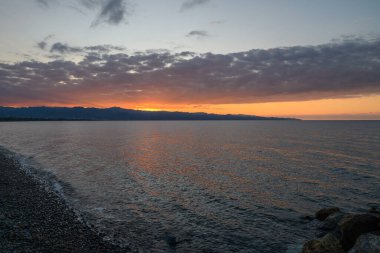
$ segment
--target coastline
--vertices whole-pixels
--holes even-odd
[[[66,206],[63,200],[53,193],[46,191],[43,186],[22,170],[16,162],[1,152],[0,154],[0,252],[131,252],[130,248],[122,248],[105,241],[94,231],[78,220],[74,212]]]

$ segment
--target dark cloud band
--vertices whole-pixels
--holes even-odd
[[[93,46],[79,47],[75,47],[71,46],[66,43],[58,42],[56,42],[51,45],[50,49],[50,53],[59,54],[79,54],[100,53],[109,53],[112,51],[124,51],[125,49],[124,47],[109,45],[99,45]],[[37,43],[37,47],[42,50],[44,50],[48,48],[49,44],[46,39],[43,40]]]
[[[101,52],[102,46],[92,47],[93,51],[81,51],[86,56],[79,63],[59,60],[46,63],[34,61],[28,61],[12,64],[0,64],[0,104],[5,105],[13,103],[37,102],[41,104],[54,102],[70,104],[74,102],[79,104],[85,101],[99,101],[112,98],[114,102],[152,102],[179,104],[202,104],[247,103],[278,101],[289,101],[358,96],[368,94],[380,94],[380,40],[351,39],[336,43],[313,46],[266,49],[227,54],[198,54],[190,52],[172,53],[165,51],[152,51],[130,55],[121,53],[115,54]],[[64,52],[66,49],[56,47],[57,52]]]

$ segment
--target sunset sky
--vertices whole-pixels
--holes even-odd
[[[320,0],[316,1],[296,0],[79,0],[0,0],[0,106],[53,106],[118,107],[138,109],[243,114],[295,117],[306,119],[380,119],[380,0]]]

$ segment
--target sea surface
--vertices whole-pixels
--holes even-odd
[[[291,252],[313,235],[313,223],[302,218],[325,206],[338,206],[347,211],[361,211],[380,202],[380,121],[125,121],[118,122],[0,122],[0,146],[17,154],[16,158],[27,168],[33,166],[39,177],[55,181],[51,185],[65,197],[69,204],[77,210],[87,223],[102,232],[104,238],[123,244],[129,244],[147,252]],[[174,237],[178,243],[175,247],[168,244]]]

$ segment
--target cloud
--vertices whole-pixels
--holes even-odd
[[[97,17],[91,25],[93,27],[98,25],[101,23],[107,23],[113,25],[117,25],[126,20],[127,15],[131,12],[127,9],[125,0],[106,0],[108,1],[103,1],[102,6],[100,12]]]
[[[47,36],[43,39],[43,40],[37,43],[37,47],[41,49],[42,50],[46,49],[48,45],[48,41],[52,39],[55,36],[51,34]]]
[[[35,0],[39,5],[45,7],[50,7],[52,3],[57,3],[61,5],[74,10],[80,13],[86,15],[82,8],[83,7],[88,10],[93,11],[98,11],[98,13],[94,20],[91,24],[91,27],[95,27],[102,23],[105,23],[111,25],[118,25],[126,21],[127,18],[132,12],[131,8],[127,1],[127,0],[78,0],[71,1],[57,0]]]
[[[208,37],[209,35],[207,31],[195,30],[190,32],[185,36],[190,37],[198,37],[196,38]]]
[[[45,63],[31,60],[12,64],[0,63],[0,105],[32,104],[69,104],[85,105],[90,101],[103,105],[111,102],[115,104],[138,103],[157,103],[191,105],[200,104],[251,103],[279,101],[302,101],[320,99],[353,97],[371,94],[380,94],[380,40],[349,39],[344,41],[316,46],[302,46],[262,50],[256,49],[248,51],[228,54],[199,54],[191,52],[173,53],[166,51],[147,51],[128,55],[122,52],[99,53],[106,47],[100,46],[76,48],[63,43],[53,44],[54,52],[63,54],[74,51],[80,51],[84,59],[79,62],[56,60]]]
[[[193,8],[197,6],[205,4],[211,1],[212,0],[186,0],[181,6],[180,11],[185,11]]]
[[[40,5],[44,7],[48,7],[49,5],[52,1],[53,0],[48,1],[50,0],[36,0],[36,2]]]
[[[120,46],[106,45],[87,46],[85,47],[77,47],[71,46],[66,43],[58,42],[54,42],[50,48],[50,53],[61,54],[73,54],[77,55],[77,54],[81,55],[91,53],[108,53],[116,51],[122,51],[126,50],[125,48]],[[37,43],[37,47],[41,49],[41,50],[45,50],[48,46],[48,45],[47,41],[53,37],[53,36],[50,35],[40,42]],[[50,55],[51,58],[57,58],[57,55]]]
[[[82,49],[78,47],[71,47],[66,44],[64,44],[59,42],[52,44],[50,51],[52,53],[58,53],[62,54],[69,53],[73,53],[82,52]]]
[[[98,45],[96,46],[88,46],[83,48],[83,50],[88,51],[95,51],[99,53],[107,53],[111,51],[124,51],[125,49],[124,47],[109,45]]]
[[[45,41],[40,41],[42,42],[38,42],[37,45],[40,49],[44,50],[46,48],[47,44]]]
[[[210,24],[213,25],[220,25],[225,23],[225,20],[213,20],[215,21],[211,21]]]

